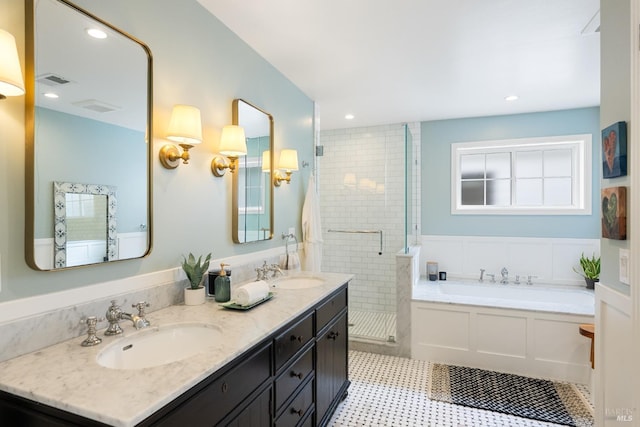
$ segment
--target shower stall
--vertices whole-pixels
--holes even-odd
[[[349,332],[351,338],[382,342],[396,342],[396,255],[416,243],[419,236],[419,131],[419,123],[377,126],[364,128],[329,130],[320,132],[319,144],[323,146],[323,155],[317,158],[320,201],[324,244],[322,270],[354,274],[349,288]]]

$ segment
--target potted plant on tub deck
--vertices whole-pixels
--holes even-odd
[[[204,303],[206,294],[202,281],[203,283],[204,276],[208,269],[211,256],[210,252],[202,262],[202,256],[199,256],[196,261],[194,254],[190,253],[188,257],[183,257],[184,260],[182,266],[190,283],[189,287],[185,288],[184,295],[184,299],[185,305],[199,305]]]
[[[591,258],[586,257],[583,252],[580,259],[580,264],[582,272],[579,271],[574,268],[574,271],[583,276],[585,280],[587,289],[594,289],[595,282],[599,282],[600,266],[600,257],[596,258],[593,254]]]

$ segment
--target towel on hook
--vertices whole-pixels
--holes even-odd
[[[321,272],[322,250],[323,243],[319,199],[315,187],[315,179],[313,173],[309,176],[309,181],[302,212],[302,232],[304,248],[303,259],[304,270],[308,271],[317,272]]]
[[[280,260],[280,265],[282,269],[296,271],[300,271],[301,267],[300,258],[297,252],[289,252],[289,253],[281,255]]]

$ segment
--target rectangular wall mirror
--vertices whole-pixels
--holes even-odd
[[[150,51],[146,45],[86,11],[65,0],[26,0],[26,83],[27,87],[26,138],[26,259],[30,267],[39,270],[54,270],[141,257],[149,253],[151,246],[151,167],[152,61]],[[92,230],[78,230],[79,224],[90,224]]]
[[[238,170],[233,174],[232,211],[232,236],[235,243],[245,243],[272,239],[273,235],[273,186],[271,182],[273,159],[273,117],[269,114],[241,99],[235,99],[233,103],[233,124],[244,127],[247,145],[247,155],[239,158]]]

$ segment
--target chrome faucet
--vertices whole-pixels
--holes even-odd
[[[508,276],[508,269],[507,271],[506,267],[503,267],[500,273],[501,273],[502,278],[500,282],[502,284],[507,284],[509,283]]]
[[[483,278],[485,271],[485,269],[480,269],[480,275],[479,282],[481,283],[483,282]]]
[[[269,271],[269,267],[267,264],[266,259],[261,267],[255,268],[256,274],[257,272],[256,281],[265,280],[267,279],[267,275],[270,270]]]
[[[284,274],[280,267],[276,264],[272,264],[272,265],[268,267],[268,271],[272,273],[271,278],[273,278],[277,277],[278,274],[282,275]]]
[[[121,307],[117,305],[115,300],[112,300],[110,305],[106,312],[105,318],[110,323],[105,332],[106,336],[121,334],[123,331],[119,324],[119,320],[130,320],[136,329],[141,329],[150,325],[149,321],[145,319],[145,315],[144,308],[149,306],[149,304],[145,302],[140,302],[131,306],[138,309],[138,314],[133,314],[122,311]]]
[[[278,274],[282,275],[284,274],[278,264],[272,264],[268,266],[266,260],[261,267],[255,269],[257,274],[256,281],[272,279],[278,276]],[[271,276],[268,274],[271,273]]]

